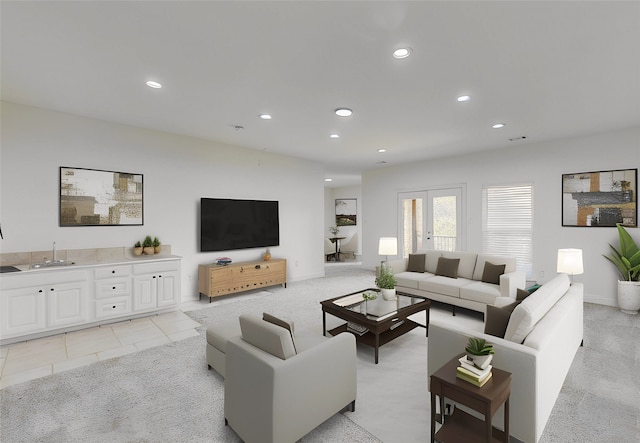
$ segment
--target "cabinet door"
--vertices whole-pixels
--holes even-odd
[[[134,311],[153,309],[157,307],[157,282],[158,278],[157,275],[139,275],[134,278],[134,282],[133,307]]]
[[[46,294],[48,309],[48,327],[54,327],[70,325],[82,323],[86,320],[86,299],[87,295],[86,286],[84,282],[57,284],[46,289]]]
[[[0,331],[3,338],[34,332],[38,332],[46,327],[46,309],[45,288],[41,287],[29,287],[6,290],[2,291],[1,298],[1,302],[2,312],[0,316]]]
[[[178,284],[179,284],[178,272],[164,272],[158,275],[157,282],[157,306],[159,307],[174,306],[177,302],[177,295],[179,292]]]

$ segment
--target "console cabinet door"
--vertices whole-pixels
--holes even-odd
[[[158,275],[140,275],[134,277],[134,283],[133,306],[134,311],[153,309],[157,307],[157,283]]]
[[[3,338],[7,338],[23,334],[38,332],[46,328],[46,310],[45,287],[27,287],[22,288],[3,290],[1,296],[0,332]]]
[[[57,284],[46,289],[47,306],[48,316],[48,327],[54,327],[65,326],[83,323],[86,321],[86,305],[87,291],[85,282],[75,282],[71,283]]]
[[[162,272],[156,282],[157,286],[157,307],[163,307],[172,306],[177,304],[177,295],[179,292],[178,284],[179,284],[178,272]]]

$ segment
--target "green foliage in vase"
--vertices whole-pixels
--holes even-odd
[[[471,355],[482,356],[494,354],[493,345],[480,338],[470,337],[468,343],[464,350]]]
[[[155,237],[153,240],[153,244],[151,244],[155,247],[161,246],[160,245],[161,243],[158,238],[159,237]]]
[[[384,266],[381,267],[380,275],[376,278],[375,282],[377,286],[381,289],[394,289],[397,282],[396,277]]]
[[[150,236],[146,236],[143,242],[143,247],[153,247],[153,241],[151,237]]]

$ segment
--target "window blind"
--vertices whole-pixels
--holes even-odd
[[[533,252],[533,187],[530,183],[525,185],[489,186],[483,188],[482,196],[483,200],[483,252],[492,254],[515,257],[518,270],[525,272],[528,280],[532,280],[533,274],[532,258]]]

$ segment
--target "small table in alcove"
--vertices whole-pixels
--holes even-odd
[[[329,240],[333,243],[335,244],[335,257],[336,261],[340,261],[340,249],[339,245],[340,241],[346,238],[347,237],[330,237]]]

